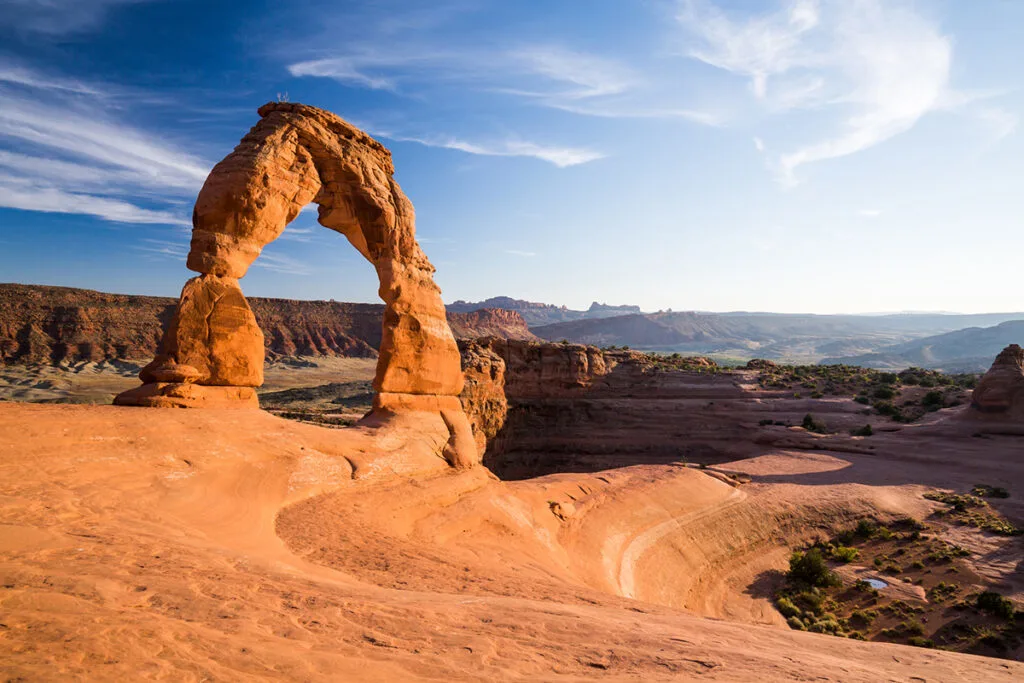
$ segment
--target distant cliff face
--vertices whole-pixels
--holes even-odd
[[[502,309],[519,313],[529,326],[545,325],[592,318],[600,318],[641,313],[639,306],[630,305],[614,306],[593,302],[587,311],[567,309],[567,307],[516,299],[504,296],[490,298],[481,302],[456,301],[446,306],[449,312],[467,313],[483,309]]]
[[[30,285],[0,284],[0,363],[58,363],[63,361],[148,360],[155,355],[163,330],[170,319],[177,302],[174,298],[111,294],[79,289]],[[264,334],[268,357],[310,356],[375,357],[381,340],[383,305],[337,302],[250,298],[249,302]],[[519,339],[533,339],[522,318],[510,311],[477,311],[471,314],[449,314],[449,320],[456,337],[498,336]]]
[[[480,309],[468,313],[448,312],[448,322],[456,338],[467,339],[487,336],[526,341],[540,341],[540,339],[530,332],[524,319],[518,312],[502,309]]]

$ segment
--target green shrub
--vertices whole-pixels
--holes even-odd
[[[857,525],[854,530],[855,535],[861,538],[867,539],[874,535],[877,528],[877,523],[871,519],[865,518],[858,521]]]
[[[1008,599],[995,592],[987,591],[980,594],[976,601],[976,605],[979,609],[989,612],[998,617],[1009,620],[1014,618],[1014,604]]]
[[[919,636],[915,636],[908,639],[908,644],[912,646],[926,648],[935,648],[935,644],[933,640],[924,638]]]
[[[809,413],[804,416],[802,423],[802,427],[808,431],[823,434],[827,433],[827,430],[824,424],[815,420],[812,414]]]
[[[971,491],[971,495],[982,497],[999,498],[1004,499],[1009,497],[1009,493],[1007,489],[1000,487],[994,487],[982,484],[978,484],[973,487]]]
[[[863,426],[864,427],[851,429],[850,433],[853,436],[868,437],[873,435],[873,430],[870,424],[867,424]]]
[[[790,569],[787,576],[792,581],[814,587],[825,587],[839,584],[839,579],[828,567],[820,550],[815,547],[805,552],[795,551],[790,558]]]
[[[804,615],[808,615],[814,617],[820,615],[824,612],[823,599],[821,595],[815,592],[809,591],[804,591],[794,596],[793,601],[798,605],[802,607]]]
[[[892,388],[885,386],[874,389],[873,396],[878,399],[890,400],[896,396],[895,392]]]
[[[873,614],[860,610],[855,610],[849,618],[850,623],[864,627],[870,626],[870,624],[874,621],[875,617]]]
[[[802,611],[791,601],[785,597],[780,597],[776,602],[776,606],[780,613],[785,617],[790,618],[798,616]]]
[[[807,630],[805,625],[797,616],[792,616],[787,619],[787,624],[791,629],[800,630]]]
[[[922,405],[928,408],[933,408],[937,409],[942,407],[944,401],[942,392],[935,390],[927,393],[921,400]]]
[[[870,400],[867,396],[861,395],[854,398],[855,402],[865,405],[870,404]]]
[[[845,546],[837,546],[832,552],[832,557],[839,562],[846,563],[856,560],[859,556],[859,552],[856,548]]]
[[[905,633],[919,636],[924,634],[924,627],[922,623],[916,620],[911,620],[909,621],[905,621],[900,624],[899,629]]]

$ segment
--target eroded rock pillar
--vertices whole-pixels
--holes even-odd
[[[143,386],[120,395],[114,400],[116,404],[156,407],[259,407],[255,389],[263,384],[264,337],[236,279],[205,274],[188,281],[183,289],[178,306],[161,343],[160,353],[140,373]]]

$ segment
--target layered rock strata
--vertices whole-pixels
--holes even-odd
[[[163,406],[256,406],[256,399],[248,393],[262,383],[263,340],[237,282],[260,254],[310,202],[318,203],[318,222],[342,234],[376,268],[385,309],[374,389],[378,391],[370,424],[380,426],[405,413],[438,413],[449,435],[443,456],[453,465],[467,466],[479,461],[469,424],[458,398],[464,386],[459,354],[433,274],[434,270],[415,238],[413,206],[395,181],[391,155],[379,142],[329,112],[294,103],[270,103],[259,109],[260,120],[229,155],[214,167],[200,192],[193,212],[193,236],[186,266],[202,275],[187,284],[156,359],[140,373],[144,386],[120,395],[115,402],[124,405]]]

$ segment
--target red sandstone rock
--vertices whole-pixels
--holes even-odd
[[[452,466],[465,467],[480,461],[470,428],[458,398],[463,386],[460,357],[433,274],[434,269],[416,242],[413,206],[395,182],[390,154],[382,145],[332,113],[299,104],[271,103],[258,110],[262,118],[231,153],[213,168],[198,197],[193,214],[193,235],[187,266],[203,275],[187,284],[157,358],[140,375],[149,386],[159,378],[178,379],[178,383],[121,394],[118,403],[150,405],[158,394],[162,405],[179,398],[186,407],[200,386],[257,387],[262,381],[262,336],[237,284],[266,245],[278,237],[304,206],[314,201],[319,205],[319,223],[343,235],[376,269],[380,283],[379,294],[386,305],[374,388],[379,392],[371,422],[379,423],[409,413],[436,414],[439,419],[425,421],[448,433],[442,455]],[[181,373],[181,365],[195,369],[200,374]]]
[[[979,382],[972,395],[972,412],[984,414],[1024,420],[1024,349],[1015,343],[1006,347],[997,357],[991,367]]]
[[[140,372],[143,382],[167,382],[196,383],[209,386],[238,386],[255,387],[263,384],[264,336],[236,281],[232,279],[206,275],[191,279],[184,287],[177,311],[164,335],[160,351],[156,359]]]

